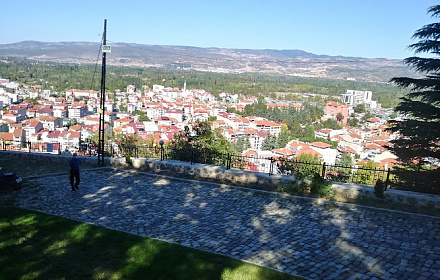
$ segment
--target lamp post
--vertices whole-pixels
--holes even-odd
[[[164,148],[163,147],[164,141],[162,140],[161,139],[159,143],[161,147],[161,161],[164,160]]]

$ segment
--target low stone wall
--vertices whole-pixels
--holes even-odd
[[[132,167],[140,170],[158,173],[166,173],[170,175],[182,175],[197,179],[211,180],[229,184],[249,187],[271,191],[277,191],[279,186],[293,184],[296,177],[288,175],[272,175],[233,169],[228,170],[224,167],[213,166],[201,164],[196,164],[192,165],[189,163],[169,160],[161,161],[157,159],[144,159],[132,159]],[[342,202],[353,202],[359,199],[366,200],[371,200],[384,201],[416,207],[428,207],[440,210],[440,196],[413,192],[390,189],[384,193],[385,198],[380,199],[375,196],[373,187],[346,183],[336,183],[332,185],[332,193],[335,200]],[[116,158],[112,158],[109,163],[114,166],[125,167],[130,167],[124,159]]]
[[[204,180],[253,188],[263,190],[276,192],[279,186],[286,185],[284,186],[295,184],[295,177],[288,175],[271,175],[234,169],[227,169],[223,167],[200,164],[192,164],[185,162],[167,160],[161,161],[157,159],[131,158],[131,164],[127,163],[125,158],[105,158],[105,164],[109,166],[125,168],[134,168],[139,170],[173,176]],[[372,200],[383,201],[405,205],[412,207],[428,207],[436,210],[440,210],[440,196],[413,192],[389,189],[384,194],[386,198],[380,199],[374,196],[374,187],[344,183],[336,183],[332,185],[332,191],[334,199],[341,202],[354,202],[359,199],[364,200]],[[55,163],[66,164],[72,156],[45,154],[27,153],[0,151],[0,156],[7,156],[13,159],[19,159],[25,161],[26,159],[42,157]],[[92,165],[97,165],[97,157],[80,157],[83,164]]]
[[[382,199],[376,198],[374,194],[374,188],[372,187],[352,184],[346,183],[336,183],[332,185],[332,189],[334,196],[335,200],[343,202],[350,202],[357,199],[364,199],[364,200],[373,198],[379,201],[384,201],[392,203],[407,205],[410,207],[427,207],[433,209],[440,210],[440,195],[426,194],[420,193],[393,189],[389,189],[384,192],[384,198]]]
[[[23,160],[23,164],[26,164],[26,159],[44,159],[56,163],[63,164],[67,168],[69,160],[73,157],[70,155],[62,155],[43,153],[28,153],[22,152],[4,151],[0,151],[0,157],[6,156],[12,159]],[[97,157],[84,157],[80,156],[77,158],[81,158],[82,164],[91,165],[97,165]],[[106,164],[109,164],[109,158],[106,159]]]
[[[125,158],[110,158],[110,164],[115,167],[120,167],[124,168],[131,167],[144,171],[166,174],[172,176],[177,176],[196,179],[212,181],[222,183],[250,187],[262,190],[273,191],[277,191],[279,185],[284,184],[292,184],[296,181],[294,176],[280,175],[274,175],[270,176],[267,174],[240,170],[238,169],[226,169],[226,167],[208,165],[204,164],[192,164],[188,162],[185,162],[169,160],[160,161],[159,159],[147,159],[143,158],[131,159],[131,165],[127,164]]]

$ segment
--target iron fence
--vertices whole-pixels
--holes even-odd
[[[53,143],[31,142],[25,142],[21,143],[9,142],[2,142],[1,145],[2,150],[13,151],[27,152],[30,153],[32,152],[37,153],[60,153],[60,143]]]
[[[386,187],[436,194],[440,194],[440,168],[431,172],[410,171],[402,168],[398,169],[368,168],[364,166],[347,166],[313,162],[302,162],[295,159],[290,159],[279,157],[266,157],[244,156],[232,153],[220,153],[194,147],[179,149],[172,147],[137,145],[118,145],[114,143],[105,144],[105,157],[114,157],[153,158],[163,160],[172,160],[195,163],[223,166],[229,169],[238,169],[272,175],[276,174],[293,175],[299,178],[313,177],[315,174],[319,174],[327,180],[373,186],[380,180],[384,182]],[[0,146],[4,150],[8,150],[25,152],[54,153],[62,154],[59,143],[34,143],[28,142],[20,144],[7,143],[3,141]],[[83,143],[77,152],[84,156],[97,156],[97,147],[89,143]]]
[[[386,186],[391,185],[393,177],[390,170],[379,168],[372,169],[361,166],[353,166],[331,165],[323,163],[311,162],[304,162],[293,159],[287,159],[285,158],[245,156],[232,153],[220,153],[198,148],[178,149],[171,147],[167,147],[155,146],[151,147],[145,146],[127,146],[115,145],[112,147],[108,147],[107,150],[111,156],[153,158],[164,160],[174,160],[186,162],[193,164],[198,163],[219,166],[223,166],[229,169],[238,169],[255,172],[265,173],[271,175],[277,174],[288,175],[294,175],[300,178],[312,177],[317,173],[328,180],[374,186],[378,180],[384,181]]]

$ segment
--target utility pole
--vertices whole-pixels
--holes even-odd
[[[105,18],[104,23],[103,44],[102,49],[103,53],[102,58],[102,69],[101,82],[100,105],[99,124],[98,159],[98,164],[104,165],[104,132],[105,100],[105,87],[106,65],[106,53],[111,51],[111,47],[106,45],[107,20]]]

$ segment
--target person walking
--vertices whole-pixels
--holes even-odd
[[[77,157],[77,153],[74,153],[72,158],[70,159],[69,164],[69,170],[70,182],[72,189],[72,191],[75,191],[75,189],[79,189],[78,184],[79,186],[80,180],[80,174],[79,165],[81,164],[81,160],[78,158]]]

